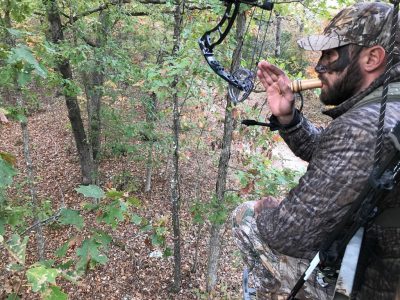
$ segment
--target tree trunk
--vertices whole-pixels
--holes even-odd
[[[150,192],[151,190],[153,163],[153,151],[154,139],[153,135],[156,118],[157,110],[157,95],[153,92],[150,97],[150,102],[145,104],[146,114],[146,122],[150,127],[151,132],[150,137],[148,148],[148,152],[146,166],[146,175],[145,192]],[[157,61],[158,63],[158,58]]]
[[[14,42],[12,37],[10,33],[5,29],[10,28],[11,28],[11,21],[10,10],[11,4],[9,0],[6,0],[4,6],[4,17],[0,16],[0,25],[2,28],[0,32],[1,33],[0,37],[2,41],[3,41],[8,45],[13,46]],[[5,101],[4,102],[10,105],[15,105],[16,103],[12,101],[12,94],[9,87],[7,86],[6,86],[2,88],[1,93],[2,94]],[[0,59],[0,67],[4,66],[5,62],[3,58],[1,61]]]
[[[29,133],[27,123],[27,121],[23,120],[25,121],[21,121],[21,127],[23,139],[23,152],[26,164],[27,170],[27,179],[29,186],[30,193],[34,219],[34,224],[38,224],[36,227],[36,240],[37,244],[38,256],[39,260],[45,260],[45,240],[43,235],[42,226],[40,221],[38,217],[39,207],[39,202],[37,198],[36,189],[34,183],[34,175],[32,161],[30,154],[29,139]]]
[[[180,117],[178,91],[176,89],[180,78],[176,75],[175,76],[171,87],[173,91],[173,150],[172,165],[171,188],[172,215],[172,219],[174,238],[174,281],[172,291],[177,292],[181,289],[181,264],[180,239],[181,241],[180,232],[180,220],[179,216],[180,208],[180,200],[179,165],[179,141]],[[174,30],[174,34],[173,38],[174,42],[172,53],[173,57],[177,55],[180,47],[184,1],[175,0],[175,4],[174,21],[175,19]]]
[[[83,75],[86,95],[87,99],[87,106],[89,133],[89,139],[92,151],[93,158],[97,170],[97,161],[98,161],[101,144],[101,102],[103,94],[104,75],[102,66],[100,66],[101,63],[95,67],[96,69],[90,72]]]
[[[274,53],[275,57],[280,57],[281,53],[281,24],[282,18],[278,12],[276,12],[276,23],[275,42],[275,49]]]
[[[109,15],[108,11],[103,11],[99,13],[99,20],[96,32],[96,38],[94,50],[94,60],[92,69],[88,72],[84,72],[85,91],[87,98],[87,107],[89,126],[89,137],[96,169],[97,169],[99,155],[101,144],[101,104],[104,88],[104,71],[105,73],[104,65],[102,61],[102,53],[107,42],[108,35],[109,31],[112,26],[109,19]]]
[[[201,224],[197,224],[197,230],[195,236],[194,255],[192,260],[193,264],[192,265],[191,272],[193,273],[197,270],[197,266],[200,240],[201,236],[201,230],[204,224],[202,222]],[[196,172],[196,179],[194,191],[194,197],[195,201],[200,201],[201,197],[200,192],[199,194],[200,186],[200,180],[202,177],[203,172],[202,170],[202,166],[203,164],[197,156],[196,161],[197,165]],[[199,153],[200,143],[201,145],[201,139],[204,132],[204,127],[202,127],[200,135],[197,144],[196,149],[196,153]]]
[[[38,216],[39,214],[39,207],[40,201],[38,201],[35,184],[35,178],[32,161],[30,153],[30,146],[29,137],[28,122],[27,118],[20,121],[22,135],[23,145],[23,153],[25,161],[26,167],[26,173],[29,189],[31,200],[33,215],[33,223],[38,224],[36,227],[36,237],[38,256],[39,260],[45,260],[45,239],[43,235],[42,225],[41,224]],[[15,73],[13,81],[15,88],[15,93],[16,103],[24,112],[25,105],[24,101],[22,97],[22,93],[21,89],[18,85],[17,77]],[[4,31],[4,38],[6,43],[10,48],[15,47],[15,41],[13,37],[6,31]],[[11,19],[9,9],[5,13],[5,17],[1,20],[5,27],[11,29],[12,27]],[[7,1],[5,6],[8,8],[11,2]],[[11,93],[9,89],[7,89],[7,93]]]
[[[216,184],[216,195],[218,203],[223,205],[226,188],[227,174],[231,151],[232,136],[235,125],[235,121],[232,112],[232,105],[228,95],[225,111],[224,132],[222,146],[218,168],[218,176]],[[221,224],[212,224],[211,229],[211,233],[209,246],[206,289],[209,293],[215,287],[218,277],[217,278],[218,264],[220,255],[221,243],[220,236]],[[238,14],[237,20],[236,37],[237,45],[232,58],[231,70],[237,69],[240,63],[240,59],[242,54],[242,47],[239,46],[243,43],[246,19],[244,12]]]
[[[83,122],[81,117],[81,113],[76,95],[72,95],[67,92],[64,93],[66,104],[68,111],[68,115],[71,125],[78,153],[80,162],[82,177],[82,184],[92,184],[95,173],[92,151],[86,135]],[[53,43],[57,44],[64,40],[63,31],[58,5],[56,0],[44,0],[47,16],[50,26],[50,38]],[[73,81],[73,79],[71,67],[69,61],[60,57],[57,63],[57,67],[63,78],[67,82]]]

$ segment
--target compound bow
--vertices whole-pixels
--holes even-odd
[[[214,56],[214,48],[222,42],[228,34],[233,25],[234,22],[239,11],[240,4],[243,3],[254,7],[258,7],[264,10],[272,11],[273,7],[273,3],[269,0],[265,0],[262,4],[257,0],[221,0],[226,3],[227,7],[221,20],[214,28],[204,33],[202,37],[198,40],[200,48],[207,62],[213,71],[222,78],[229,83],[229,89],[228,89],[230,97],[233,103],[236,103],[244,101],[252,91],[254,87],[254,72],[244,68],[240,68],[233,72],[232,74],[225,70],[221,64]],[[238,90],[243,92],[242,96],[238,99]],[[213,43],[212,36],[216,34],[217,38]],[[222,29],[226,25],[225,30]]]

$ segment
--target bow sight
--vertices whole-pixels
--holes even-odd
[[[254,80],[255,74],[250,70],[244,68],[240,68],[234,71],[232,74],[225,70],[221,64],[214,56],[214,47],[220,44],[228,34],[232,27],[239,10],[240,4],[242,3],[265,10],[271,11],[273,8],[273,3],[269,0],[261,2],[257,0],[223,0],[227,7],[223,16],[219,23],[212,29],[204,33],[202,37],[198,40],[200,48],[207,62],[213,71],[222,78],[229,83],[228,93],[232,102],[236,104],[236,103],[244,101],[252,91],[254,87]],[[242,91],[243,94],[239,96]]]

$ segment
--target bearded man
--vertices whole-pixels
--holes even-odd
[[[254,277],[258,299],[276,299],[278,294],[288,294],[308,264],[309,260],[313,258],[329,235],[333,233],[352,204],[361,193],[372,172],[383,83],[387,62],[393,12],[392,4],[378,3],[359,3],[343,10],[329,23],[322,35],[306,37],[297,42],[304,50],[323,51],[315,69],[322,83],[320,99],[324,104],[335,107],[323,112],[334,120],[325,128],[316,128],[294,107],[294,96],[289,86],[290,81],[283,71],[266,61],[260,62],[257,74],[266,91],[269,107],[272,113],[270,121],[295,155],[309,163],[306,173],[301,177],[297,186],[280,202],[270,196],[256,202],[245,202],[233,212],[233,233],[244,260]],[[400,187],[396,186],[393,192],[378,204],[383,213],[366,226],[362,252],[368,253],[363,271],[357,275],[360,283],[353,293],[357,299],[393,300],[400,277]],[[394,54],[395,64],[391,71],[384,131],[386,133],[400,121],[400,66],[399,62],[400,36],[396,31]],[[314,276],[305,286],[301,297],[307,299],[329,300],[333,290],[333,286],[321,287]],[[383,155],[395,146],[386,141]]]

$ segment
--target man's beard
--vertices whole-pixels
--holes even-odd
[[[326,85],[329,82],[324,78],[324,74],[320,74],[320,79],[326,86],[326,90],[321,90],[320,100],[323,104],[328,105],[338,105],[342,103],[359,92],[362,82],[360,75],[361,74],[360,69],[359,63],[355,60],[348,68],[343,71],[341,76],[331,85]]]

